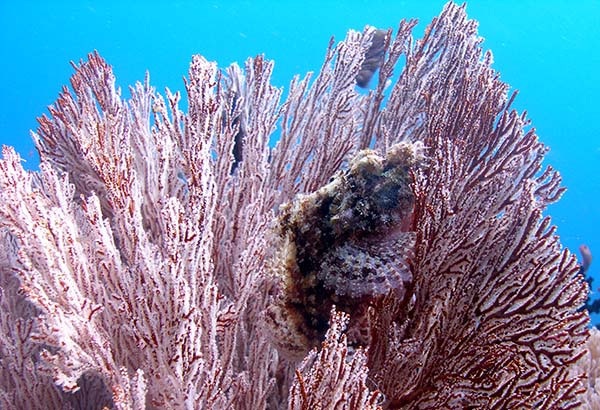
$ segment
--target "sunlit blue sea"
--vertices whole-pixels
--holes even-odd
[[[381,28],[396,27],[401,18],[418,18],[420,22],[416,32],[419,36],[430,19],[440,12],[445,2],[441,0],[417,1],[226,1],[74,1],[58,0],[53,2],[0,0],[0,143],[16,146],[30,169],[37,169],[38,159],[30,135],[37,125],[36,120],[56,98],[74,70],[68,61],[78,61],[95,49],[111,64],[124,95],[128,96],[127,86],[143,79],[148,69],[152,85],[162,92],[167,85],[171,90],[183,90],[182,76],[186,75],[191,55],[198,53],[224,67],[235,61],[242,63],[246,57],[262,53],[276,61],[273,82],[286,88],[293,75],[319,70],[330,35],[341,41],[348,29],[361,29],[367,24]],[[595,296],[600,297],[600,161],[600,1],[515,0],[495,1],[474,0],[468,3],[467,14],[480,22],[479,33],[485,38],[484,47],[493,50],[495,66],[503,80],[520,91],[514,107],[527,112],[540,137],[551,149],[546,162],[560,170],[568,190],[560,202],[549,209],[564,245],[576,253],[580,244],[588,244],[596,258],[590,270],[594,277]],[[600,323],[600,316],[594,315],[594,323]]]

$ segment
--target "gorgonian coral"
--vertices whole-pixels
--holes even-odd
[[[587,294],[574,257],[562,247],[544,210],[562,194],[558,172],[541,166],[546,150],[524,116],[512,110],[508,87],[491,67],[492,54],[483,52],[474,21],[466,19],[465,9],[450,2],[426,29],[423,38],[414,42],[411,33],[416,21],[401,21],[394,35],[368,27],[362,33],[350,31],[344,41],[329,46],[320,72],[292,79],[286,98],[270,82],[273,63],[260,56],[222,71],[199,55],[193,57],[186,83],[187,113],[179,109],[180,93],[158,94],[147,80],[130,89],[131,99],[123,100],[110,67],[96,52],[76,66],[70,85],[41,119],[35,138],[41,158],[40,172],[26,172],[13,149],[4,148],[0,167],[0,307],[0,401],[2,408],[230,409],[325,408],[454,409],[458,408],[565,409],[578,407],[584,371],[574,365],[585,352],[588,313],[578,311]],[[360,84],[378,68],[377,84],[367,93],[356,90]],[[274,148],[268,144],[275,131],[280,136]]]

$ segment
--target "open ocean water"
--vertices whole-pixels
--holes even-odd
[[[276,62],[273,79],[274,85],[287,87],[293,75],[319,70],[330,36],[341,40],[349,28],[360,30],[367,24],[381,28],[396,27],[402,18],[418,18],[420,22],[415,34],[420,37],[426,24],[442,10],[445,0],[417,1],[222,1],[73,1],[59,0],[51,2],[0,0],[0,143],[15,146],[25,160],[27,169],[37,169],[39,161],[29,131],[37,128],[36,119],[53,103],[73,72],[69,61],[78,61],[95,49],[112,65],[124,98],[129,96],[127,86],[143,80],[148,69],[152,86],[162,93],[167,85],[172,91],[181,90],[192,54],[200,54],[224,67],[235,61],[242,64],[246,57],[262,53]],[[587,244],[596,258],[589,271],[595,279],[593,297],[600,297],[600,101],[600,0],[557,1],[521,0],[498,1],[472,0],[467,7],[468,16],[480,21],[479,34],[485,38],[484,48],[493,50],[495,69],[501,73],[501,79],[520,91],[515,106],[519,111],[526,110],[542,141],[551,148],[546,161],[561,172],[567,191],[559,203],[550,207],[547,213],[553,217],[563,244],[576,253],[580,244]],[[600,315],[592,315],[593,323],[600,324]]]

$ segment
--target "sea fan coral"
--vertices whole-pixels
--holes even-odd
[[[332,40],[319,74],[293,78],[284,102],[281,90],[269,84],[273,64],[260,56],[222,71],[200,56],[193,57],[186,83],[188,113],[179,110],[180,93],[158,94],[146,81],[131,88],[131,99],[123,100],[109,65],[95,52],[76,66],[70,89],[65,87],[34,136],[42,160],[39,172],[25,172],[15,151],[5,146],[0,164],[0,306],[0,407],[5,408],[225,409],[494,408],[537,409],[576,408],[586,388],[578,361],[586,352],[588,314],[578,311],[588,292],[573,255],[563,248],[543,210],[563,193],[558,172],[540,167],[546,151],[524,117],[510,108],[513,97],[492,67],[492,53],[483,53],[475,22],[467,19],[464,8],[450,2],[416,42],[410,35],[416,21],[402,21],[394,35],[368,27],[361,33],[352,31],[336,46]],[[360,71],[378,69],[377,86],[366,94],[356,89],[365,81]],[[273,149],[268,143],[276,130],[280,138]],[[405,62],[396,78],[393,73],[401,56]]]
[[[594,327],[590,331],[590,336],[586,345],[582,347],[584,354],[573,369],[573,374],[580,374],[585,373],[585,377],[584,384],[585,390],[582,395],[582,409],[596,410],[600,409],[600,330]]]

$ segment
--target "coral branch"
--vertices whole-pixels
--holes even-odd
[[[167,89],[163,97],[150,86],[149,76],[129,89],[132,98],[123,100],[109,64],[95,52],[75,65],[70,88],[65,87],[34,135],[41,158],[40,172],[26,172],[13,148],[4,147],[0,172],[0,408],[231,409],[435,409],[480,408],[567,409],[597,402],[594,384],[598,335],[588,341],[588,313],[581,310],[588,290],[574,257],[562,246],[545,208],[564,193],[558,172],[542,165],[546,149],[524,115],[511,108],[515,95],[492,68],[492,52],[483,52],[475,21],[467,19],[464,7],[449,2],[416,42],[410,34],[417,21],[402,21],[396,31],[366,27],[363,32],[350,31],[342,42],[330,41],[320,72],[292,79],[287,95],[270,83],[273,64],[261,55],[223,70],[200,56],[193,56],[185,86],[187,113],[178,107],[183,95]],[[370,92],[358,90],[376,77],[378,82]]]

